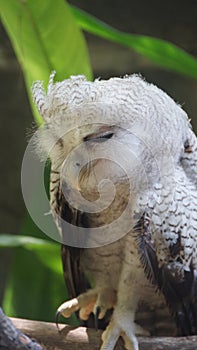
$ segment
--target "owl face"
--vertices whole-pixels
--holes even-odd
[[[179,161],[186,137],[185,132],[188,128],[188,122],[185,112],[166,94],[155,86],[147,83],[140,77],[135,75],[123,78],[112,78],[106,81],[99,81],[89,82],[82,76],[77,76],[55,84],[51,75],[47,94],[44,90],[41,82],[36,82],[33,87],[34,99],[42,116],[45,120],[45,124],[38,133],[37,149],[44,151],[51,160],[54,167],[61,170],[61,182],[65,184],[68,191],[74,193],[78,191],[91,202],[97,200],[102,192],[104,202],[111,198],[114,186],[117,193],[121,193],[123,184],[132,195],[133,200],[142,193],[147,192],[155,183],[173,175],[175,165]],[[110,180],[113,186],[108,186]]]

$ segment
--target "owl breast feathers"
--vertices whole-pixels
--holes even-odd
[[[35,82],[32,89],[34,100],[40,113],[44,120],[44,124],[37,132],[36,149],[42,159],[51,159],[50,199],[51,211],[60,233],[64,274],[69,294],[71,299],[60,306],[57,313],[69,317],[74,311],[85,326],[104,329],[101,350],[113,350],[119,337],[123,338],[126,349],[139,349],[136,335],[158,334],[169,335],[177,329],[179,335],[197,334],[197,172],[196,168],[197,154],[197,141],[186,114],[178,104],[158,87],[148,83],[138,75],[134,75],[106,80],[87,81],[84,76],[73,76],[61,82],[53,83],[55,73],[51,73],[47,93],[40,81]]]

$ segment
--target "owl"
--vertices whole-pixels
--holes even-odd
[[[125,349],[139,350],[137,335],[159,334],[172,335],[176,331],[181,335],[195,334],[197,330],[197,175],[196,167],[197,155],[197,141],[186,113],[173,99],[155,85],[148,83],[139,75],[134,75],[90,82],[83,76],[73,76],[61,82],[54,82],[54,71],[50,77],[47,92],[43,87],[43,82],[37,81],[33,84],[32,91],[35,104],[44,121],[38,132],[36,142],[37,152],[42,156],[50,158],[51,163],[50,184],[50,201],[51,211],[58,228],[62,247],[62,258],[64,274],[70,298],[59,307],[57,313],[69,318],[75,312],[84,325],[103,329],[101,350],[113,350],[119,337],[123,338]]]

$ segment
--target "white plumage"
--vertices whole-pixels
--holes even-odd
[[[185,112],[164,92],[152,84],[148,84],[138,75],[88,82],[84,76],[75,76],[61,82],[53,83],[54,73],[51,74],[47,93],[40,82],[35,82],[32,89],[34,100],[45,122],[38,133],[37,148],[40,155],[48,155],[51,160],[51,206],[54,218],[62,235],[62,257],[66,280],[70,295],[73,299],[61,305],[58,312],[67,317],[74,311],[79,311],[79,317],[91,324],[91,312],[95,315],[96,325],[104,327],[108,324],[103,336],[102,350],[113,350],[119,336],[123,337],[126,349],[138,349],[136,334],[148,334],[134,321],[140,318],[139,309],[148,310],[149,315],[162,309],[162,305],[168,305],[173,315],[180,334],[186,335],[196,333],[197,325],[196,271],[197,267],[197,173],[196,169],[197,151],[197,141]],[[155,327],[149,322],[149,331],[154,333]],[[146,328],[146,322],[142,320],[140,324]],[[162,324],[162,310],[159,315]]]

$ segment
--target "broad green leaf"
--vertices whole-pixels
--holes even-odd
[[[36,121],[40,124],[42,121],[32,101],[31,94],[31,86],[33,81],[38,80],[43,80],[46,86],[50,74],[54,69],[57,73],[56,80],[62,80],[71,75],[80,74],[84,74],[91,79],[91,70],[85,41],[83,35],[78,27],[67,3],[63,0],[49,0],[45,1],[41,0],[0,0],[0,15],[3,23],[8,33],[18,59],[22,68],[28,92]]]
[[[133,34],[128,34],[115,29],[94,17],[83,11],[73,6],[72,7],[72,12],[81,28],[82,29],[88,32],[108,40],[122,44],[130,48],[143,55],[155,63],[160,66],[188,76],[193,78],[197,78],[197,61],[195,58],[176,46],[169,42],[152,37]]]
[[[6,313],[10,316],[27,318],[39,320],[54,321],[57,308],[62,302],[68,299],[68,296],[65,283],[63,277],[60,258],[60,247],[56,247],[56,249],[47,252],[47,250],[36,252],[21,248],[14,248],[16,251],[9,277],[3,304],[3,307]],[[55,265],[54,270],[47,266],[49,262]],[[73,316],[71,323],[76,322]]]
[[[21,246],[27,248],[29,247],[31,250],[31,246],[36,247],[36,246],[40,246],[42,247],[44,246],[48,248],[52,247],[57,244],[54,243],[47,240],[42,239],[29,236],[20,235],[8,234],[0,234],[0,248],[3,247],[11,248],[12,247],[19,247]]]
[[[3,304],[3,306],[7,314],[11,316],[28,318],[40,320],[54,321],[55,313],[57,308],[61,303],[69,298],[63,276],[60,252],[60,244],[55,243],[44,240],[26,236],[15,236],[6,234],[8,235],[0,235],[0,246],[14,247],[13,249],[15,252]],[[74,315],[68,320],[65,322],[75,325],[79,324]]]
[[[39,259],[42,263],[44,265],[49,268],[55,272],[62,274],[62,269],[60,255],[60,244],[44,239],[38,238],[31,236],[20,235],[8,234],[0,234],[0,248],[12,248],[21,247],[36,254]]]
[[[32,0],[0,0],[0,13],[1,19],[7,31],[24,74],[28,92],[36,120],[39,124],[43,121],[37,112],[31,98],[31,86],[33,81],[38,79],[44,81],[46,87],[51,71],[56,70],[56,79],[61,81],[72,74],[84,74],[90,79],[92,75],[86,46],[83,35],[78,27],[69,7],[64,0]],[[54,320],[55,311],[58,305],[68,297],[63,277],[59,245],[43,240],[37,240],[33,237],[8,236],[2,235],[1,242],[1,246],[14,247],[18,247],[13,249],[14,255],[12,267],[4,300],[4,309],[11,315],[39,319]],[[38,229],[27,216],[22,232],[41,237]]]

